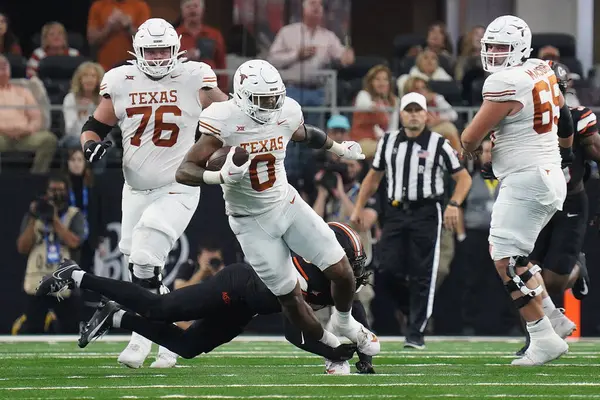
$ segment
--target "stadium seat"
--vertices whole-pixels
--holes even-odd
[[[84,36],[78,32],[67,32],[67,36],[68,46],[76,49],[82,54],[87,54],[87,44],[86,40]],[[41,33],[38,32],[31,37],[31,41],[34,47],[37,48],[41,46]]]
[[[427,83],[432,91],[437,93],[443,95],[446,100],[453,106],[460,106],[464,105],[462,97],[461,89],[458,84],[454,81],[441,81],[431,80]]]
[[[405,74],[408,74],[411,68],[415,65],[416,57],[407,57],[400,58],[393,58],[393,67],[392,69],[393,75],[398,77]]]
[[[426,38],[424,35],[416,34],[401,34],[403,35],[398,35],[394,38],[393,43],[394,52],[393,54],[395,58],[401,59],[405,57],[409,49],[414,46],[420,46],[425,47],[426,42]]]
[[[26,60],[22,57],[18,55],[10,54],[6,53],[8,54],[4,54],[10,65],[11,71],[11,77],[15,79],[22,78],[26,78]]]
[[[471,87],[471,97],[470,101],[471,105],[476,106],[481,105],[483,101],[482,95],[482,91],[485,80],[485,78],[480,78],[473,81]]]
[[[48,79],[53,80],[70,80],[78,66],[83,62],[88,60],[82,56],[74,57],[62,55],[64,56],[49,56],[42,59],[39,64],[38,72],[38,76],[44,81]]]
[[[548,45],[554,46],[559,50],[561,58],[576,57],[576,44],[575,39],[572,35],[560,33],[537,33],[532,35],[532,49],[533,47],[532,57],[537,57],[538,50],[542,47]]]
[[[382,64],[387,66],[388,64],[387,60],[384,58],[376,56],[355,56],[355,63],[346,67],[344,67],[338,70],[338,79],[347,80],[351,80],[359,78],[363,78],[372,67]]]

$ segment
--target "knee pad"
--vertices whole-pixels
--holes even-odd
[[[149,267],[152,268],[152,277],[142,277],[146,275],[139,272],[141,271],[137,271],[133,263],[129,263],[129,268],[132,282],[142,287],[150,290],[159,294],[163,294],[161,287],[165,287],[162,284],[162,274],[161,276],[162,267],[154,266],[156,267]]]
[[[533,297],[540,295],[543,291],[542,284],[533,289],[528,288],[526,284],[535,274],[541,272],[541,268],[537,264],[521,274],[516,274],[516,267],[523,267],[528,265],[529,261],[527,257],[519,256],[516,257],[511,257],[509,261],[509,265],[507,268],[507,274],[511,280],[505,283],[506,290],[510,293],[517,291],[523,294],[523,296],[513,300],[517,308],[521,308],[528,304]]]

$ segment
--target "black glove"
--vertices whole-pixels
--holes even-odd
[[[565,168],[571,165],[574,161],[575,160],[575,156],[571,147],[567,148],[559,147],[560,151],[561,159],[561,168]]]
[[[484,179],[497,179],[495,175],[494,174],[492,166],[492,162],[487,162],[481,166],[481,174]]]
[[[357,350],[356,344],[352,343],[348,344],[342,344],[335,348],[334,349],[333,357],[330,360],[336,362],[341,361],[346,361],[353,358],[354,354]]]
[[[84,155],[85,159],[91,163],[93,163],[99,160],[106,155],[107,149],[112,146],[112,142],[108,141],[97,142],[92,140],[88,140],[84,145]]]
[[[355,364],[359,374],[375,374],[375,372],[373,367],[371,363],[364,361],[360,361]]]

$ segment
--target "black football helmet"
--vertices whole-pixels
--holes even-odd
[[[329,222],[328,225],[334,232],[338,241],[344,250],[353,270],[356,281],[356,285],[357,289],[367,284],[371,272],[365,269],[366,256],[365,251],[360,238],[357,232],[349,226],[345,224],[337,222]]]
[[[564,95],[567,90],[570,78],[569,77],[570,72],[567,66],[561,63],[554,61],[550,60],[548,63],[556,75],[558,84],[561,91]]]

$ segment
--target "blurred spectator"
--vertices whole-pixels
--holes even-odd
[[[285,26],[279,31],[271,48],[268,59],[275,67],[279,69],[286,83],[287,96],[293,98],[303,106],[322,106],[325,100],[324,77],[318,74],[319,70],[328,68],[333,61],[339,61],[343,67],[354,63],[354,52],[351,48],[343,46],[339,38],[332,32],[321,26],[323,18],[323,6],[321,0],[303,0],[303,21]],[[308,124],[318,125],[321,117],[319,113],[305,113],[305,119]]]
[[[56,150],[57,138],[52,132],[42,130],[43,117],[38,104],[31,91],[27,88],[10,83],[11,72],[9,63],[4,56],[0,54],[0,153],[10,151],[35,151],[35,156],[31,172],[37,174],[47,173],[51,162]]]
[[[426,49],[431,50],[437,54],[439,58],[445,58],[447,65],[451,65],[453,60],[453,48],[446,26],[443,22],[438,22],[429,26],[426,41]]]
[[[410,69],[409,73],[401,76],[397,79],[397,87],[399,95],[400,96],[404,95],[404,86],[407,80],[411,77],[419,77],[425,80],[429,80],[452,81],[453,79],[443,68],[439,66],[438,57],[436,53],[427,49],[417,55],[415,66]]]
[[[65,27],[60,22],[49,22],[42,27],[41,34],[41,47],[34,50],[27,63],[26,76],[30,78],[37,75],[40,61],[47,56],[52,56],[65,55],[75,57],[80,55],[78,50],[73,48],[69,48],[67,34]]]
[[[132,37],[137,32],[137,28],[150,17],[150,9],[144,0],[96,0],[91,6],[88,18],[88,28],[87,37],[90,44],[97,50],[96,58],[106,71],[110,69],[117,64],[130,58],[128,51],[132,51]]]
[[[458,81],[462,81],[463,78],[466,72],[472,69],[482,69],[480,50],[481,52],[481,40],[485,31],[485,27],[478,25],[472,28],[467,35],[463,38],[459,56],[458,57],[455,65],[454,74],[454,78]]]
[[[60,147],[81,149],[80,139],[82,127],[100,101],[99,90],[100,83],[104,74],[104,70],[99,64],[91,62],[85,62],[80,65],[75,72],[72,79],[70,92],[65,97],[63,101],[63,114],[65,126],[64,135],[59,142]]]
[[[555,47],[550,45],[546,45],[546,46],[541,47],[538,52],[538,58],[543,60],[550,61],[556,61],[556,62],[560,61],[560,51]]]
[[[181,0],[181,10],[182,20],[180,25],[176,29],[177,33],[181,35],[181,50],[187,50],[186,57],[191,60],[204,62],[210,65],[214,69],[226,69],[226,51],[224,38],[219,30],[204,24],[203,25],[204,5],[204,0]],[[228,76],[225,74],[218,74],[218,84],[220,89],[226,93],[228,92]]]
[[[19,333],[43,333],[47,313],[49,309],[53,310],[58,317],[61,325],[60,333],[77,333],[79,320],[78,310],[79,306],[78,296],[73,292],[69,290],[59,293],[65,299],[61,301],[55,296],[35,297],[35,292],[40,280],[46,275],[53,273],[64,258],[78,258],[77,253],[85,234],[85,224],[83,215],[78,208],[69,206],[68,197],[68,179],[63,175],[50,176],[45,194],[31,203],[28,211],[23,217],[19,236],[17,240],[17,248],[19,253],[27,256],[24,284],[24,290],[27,295],[25,317],[25,321]]]
[[[354,112],[352,130],[350,134],[352,140],[357,141],[368,139],[376,140],[382,136],[385,131],[390,130],[394,130],[398,128],[399,111],[394,111],[390,112],[385,108],[395,108],[398,104],[398,99],[393,93],[392,73],[388,67],[383,65],[378,65],[371,68],[367,73],[363,79],[363,88],[357,95],[355,102],[355,106],[358,110]]]
[[[0,54],[8,54],[21,55],[22,52],[16,35],[12,32],[9,20],[7,15],[3,13],[0,13]]]
[[[443,95],[431,91],[426,80],[419,77],[411,77],[406,82],[404,89],[404,93],[416,92],[422,94],[426,98],[429,111],[428,123],[427,124],[430,130],[437,132],[449,140],[455,150],[459,151],[460,149],[458,130],[453,122],[457,120],[458,114],[446,100]]]

